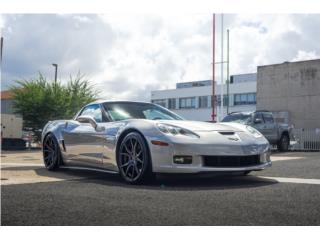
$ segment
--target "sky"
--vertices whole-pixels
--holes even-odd
[[[58,63],[58,77],[62,82],[66,82],[70,75],[76,75],[79,71],[87,77],[100,92],[100,97],[108,99],[138,100],[149,101],[152,90],[168,89],[173,88],[177,82],[182,82],[212,79],[212,15],[208,14],[160,15],[112,15],[28,14],[24,15],[8,14],[1,14],[0,19],[0,27],[4,38],[1,89],[8,89],[18,79],[34,79],[40,71],[48,80],[52,81],[54,77],[54,68],[51,63]],[[226,30],[230,29],[230,74],[239,74],[257,72],[257,66],[293,61],[314,59],[320,57],[320,36],[319,32],[320,20],[320,14],[292,14],[286,15],[280,14],[258,15],[236,14],[224,14],[224,60],[226,60]],[[221,61],[221,15],[216,13],[216,61]],[[220,66],[216,65],[216,81],[220,81]]]

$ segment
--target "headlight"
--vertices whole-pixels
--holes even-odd
[[[257,138],[262,137],[262,135],[259,131],[254,128],[250,126],[246,126],[247,130],[255,137]]]
[[[166,134],[177,135],[182,135],[196,138],[200,138],[200,136],[193,132],[189,130],[175,126],[167,124],[156,123],[158,124],[156,124],[158,128],[161,132],[162,132]]]

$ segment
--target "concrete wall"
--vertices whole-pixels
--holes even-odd
[[[257,109],[260,110],[264,109],[272,111],[283,111],[289,113],[289,122],[298,128],[320,128],[320,59],[315,60],[278,64],[258,67],[257,84]]]

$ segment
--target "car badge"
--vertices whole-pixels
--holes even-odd
[[[229,140],[235,141],[239,141],[240,139],[236,137],[228,137]]]

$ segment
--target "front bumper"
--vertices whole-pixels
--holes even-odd
[[[190,173],[213,172],[230,172],[253,171],[262,170],[272,165],[270,158],[270,149],[269,144],[247,145],[238,146],[222,145],[214,145],[209,144],[207,145],[203,144],[199,145],[195,144],[175,144],[173,143],[166,147],[149,144],[151,153],[153,171],[159,173]],[[229,167],[211,167],[204,165],[204,156],[243,156],[260,155],[260,160],[257,165]],[[185,155],[192,156],[192,164],[177,164],[173,162],[173,157],[178,155]]]

